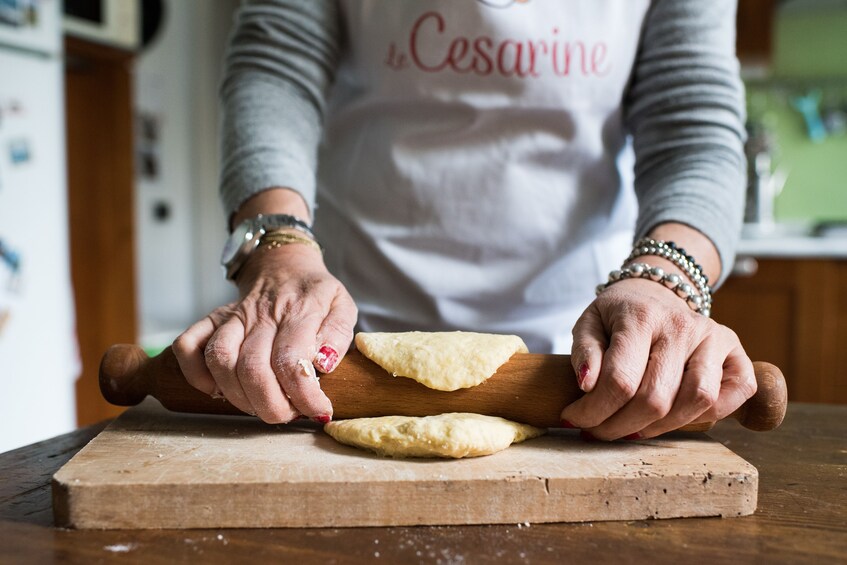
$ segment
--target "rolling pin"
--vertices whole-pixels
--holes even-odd
[[[357,351],[350,351],[332,373],[321,376],[320,385],[334,407],[333,419],[341,419],[393,415],[422,416],[453,412],[468,412],[495,416],[544,428],[561,427],[560,414],[563,408],[584,394],[579,388],[568,355],[515,354],[487,381],[474,387],[450,392],[432,390],[409,378],[395,377]],[[214,399],[187,383],[170,346],[153,359],[136,345],[114,345],[105,354],[100,364],[99,381],[102,394],[109,403],[121,406],[135,406],[150,394],[164,406],[171,411],[210,414],[246,415],[223,399]],[[787,402],[786,384],[781,371],[770,363],[756,362],[754,366],[758,387],[757,393],[731,415],[745,427],[757,431],[767,431],[778,427],[784,418]],[[708,422],[684,426],[681,431],[706,431],[715,424]]]

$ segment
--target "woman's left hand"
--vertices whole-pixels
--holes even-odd
[[[599,295],[578,320],[573,330],[572,361],[581,389],[587,393],[562,411],[563,425],[584,429],[595,438],[605,440],[650,438],[692,423],[716,421],[728,416],[756,392],[756,383],[752,363],[732,330],[691,310],[685,302],[664,286],[646,279],[628,279],[611,285]]]

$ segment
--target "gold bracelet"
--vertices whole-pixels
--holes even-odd
[[[323,247],[315,240],[306,236],[286,231],[272,231],[266,233],[262,236],[261,245],[268,249],[275,249],[287,244],[300,243],[313,247],[323,253]]]

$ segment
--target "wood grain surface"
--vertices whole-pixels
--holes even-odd
[[[757,469],[705,434],[680,434],[652,440],[613,443],[585,443],[572,431],[559,431],[514,446],[491,456],[458,460],[389,459],[337,443],[312,423],[276,426],[245,418],[172,413],[151,399],[123,414],[54,476],[54,507],[58,525],[79,528],[325,527],[563,522],[704,516],[741,516],[755,511],[758,480]]]
[[[847,561],[847,524],[843,516],[847,500],[843,471],[847,467],[846,406],[791,404],[784,425],[772,433],[758,434],[742,429],[736,422],[720,422],[710,434],[760,469],[759,505],[755,515],[733,519],[705,518],[529,525],[399,527],[373,528],[141,530],[68,530],[52,527],[50,477],[103,428],[98,425],[0,455],[0,563],[85,563],[140,562],[150,565],[180,562],[231,563],[246,560],[274,563],[533,563],[592,562],[675,564],[696,560],[712,563],[834,563]]]

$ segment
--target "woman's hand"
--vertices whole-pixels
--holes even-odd
[[[572,363],[585,396],[568,406],[561,415],[565,423],[584,430],[599,439],[610,440],[621,438],[636,439],[653,437],[691,423],[719,420],[729,415],[756,392],[756,383],[752,364],[733,331],[691,310],[685,302],[664,286],[646,279],[629,279],[615,283],[602,292],[577,321],[573,331]]]
[[[241,297],[240,301],[218,309],[186,330],[172,345],[187,382],[210,396],[222,396],[242,411],[256,415],[269,424],[288,422],[302,414],[324,424],[332,417],[332,405],[320,388],[315,368],[324,373],[332,371],[349,348],[357,316],[356,306],[343,285],[326,270],[320,251],[307,245],[294,243],[275,248],[258,247],[239,273],[237,281]]]

